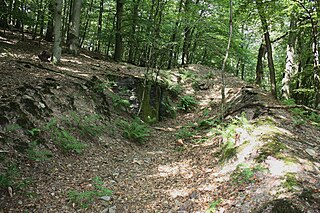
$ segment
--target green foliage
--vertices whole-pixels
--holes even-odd
[[[22,128],[20,125],[16,124],[14,124],[10,125],[5,126],[5,128],[4,128],[6,132],[14,132]]]
[[[209,207],[206,211],[205,213],[212,213],[216,212],[218,206],[221,204],[222,200],[220,197],[219,199],[212,202],[211,202]]]
[[[30,160],[37,161],[43,161],[48,160],[52,157],[52,153],[48,150],[46,149],[40,148],[38,142],[36,141],[32,141],[29,145],[29,146],[27,150],[28,157]]]
[[[187,112],[189,112],[196,108],[197,104],[198,106],[198,101],[194,98],[196,97],[190,96],[183,96],[182,98],[181,96],[180,102],[178,104],[177,108],[180,110]]]
[[[179,139],[184,139],[182,140],[190,139],[195,133],[192,131],[190,131],[191,129],[187,127],[183,127],[179,129],[175,135],[176,138]]]
[[[298,187],[302,184],[297,180],[296,175],[295,173],[286,173],[284,177],[285,177],[285,181],[282,184],[282,186],[286,188],[290,191],[294,191],[295,187]]]
[[[183,91],[183,86],[182,88],[181,84],[174,84],[169,86],[169,90],[174,97],[178,97]]]
[[[118,95],[114,94],[109,94],[110,98],[111,97],[113,104],[114,109],[119,109],[123,111],[127,111],[127,110],[130,106],[130,102],[127,100],[122,98]]]
[[[136,119],[130,123],[126,121],[120,121],[119,126],[120,124],[123,129],[123,135],[128,139],[138,143],[142,144],[146,141],[148,136],[150,136],[150,129],[148,125],[144,123],[139,119]]]
[[[214,130],[216,133],[222,135],[222,136],[225,140],[225,141],[220,151],[220,157],[219,159],[220,163],[224,163],[228,161],[234,157],[237,153],[237,148],[235,145],[235,139],[236,129],[239,128],[248,129],[252,128],[245,116],[245,114],[243,114],[239,117],[235,117],[230,124],[218,125],[217,126]],[[220,122],[219,120],[216,120],[214,124]]]
[[[230,141],[228,141],[224,143],[221,149],[220,154],[221,152],[219,160],[220,163],[224,163],[228,161],[234,157],[235,155],[236,157],[237,152],[237,148],[235,147],[234,142]]]
[[[71,119],[69,118],[65,118],[65,121],[69,128],[79,131],[82,136],[87,135],[94,137],[103,134],[101,133],[105,130],[105,126],[100,124],[99,125],[100,116],[95,114],[89,115],[80,116],[74,112],[71,112]]]
[[[255,173],[259,171],[263,171],[267,170],[263,167],[259,165],[255,167],[249,167],[248,165],[244,164],[239,164],[238,166],[237,164],[236,170],[231,174],[231,178],[233,182],[237,184],[241,184],[246,183],[246,184],[251,183],[255,181]]]
[[[0,188],[5,188],[9,186],[13,186],[15,182],[19,175],[19,172],[17,166],[14,164],[12,164],[8,166],[4,172],[0,174]]]
[[[101,177],[98,176],[93,179],[93,183],[94,189],[90,191],[70,191],[68,194],[68,195],[70,202],[74,203],[78,206],[82,208],[88,208],[89,206],[94,200],[95,199],[102,196],[110,196],[112,193],[112,191],[104,187],[104,183],[101,178]]]
[[[54,143],[58,145],[60,147],[65,151],[72,151],[78,154],[82,153],[82,152],[87,146],[87,145],[81,142],[76,138],[68,131],[57,127],[52,131],[51,136],[54,141]]]

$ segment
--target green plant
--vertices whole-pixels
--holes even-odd
[[[139,119],[135,119],[134,121],[130,123],[126,121],[121,121],[120,124],[122,126],[123,130],[123,135],[128,139],[139,143],[142,144],[147,140],[147,138],[150,134],[150,130],[149,126],[144,123],[140,120]]]
[[[182,140],[190,139],[194,134],[194,132],[189,130],[191,129],[187,127],[183,127],[179,129],[175,135],[176,138],[179,139],[184,139]]]
[[[34,129],[28,130],[27,131],[30,135],[34,137],[39,135],[41,133],[41,129],[37,128],[32,128]]]
[[[119,109],[123,111],[127,111],[127,110],[130,106],[130,102],[128,100],[124,99],[119,96],[115,94],[109,94],[110,98],[111,97],[113,104],[114,109]]]
[[[291,172],[287,173],[286,173],[284,177],[285,177],[285,181],[282,184],[282,186],[286,188],[290,191],[294,191],[295,189],[295,187],[299,187],[301,185],[299,181],[297,180],[296,175],[295,173],[289,173]]]
[[[194,98],[196,97],[190,96],[183,96],[182,98],[181,96],[180,102],[178,104],[177,108],[181,110],[186,112],[190,112],[191,110],[195,109],[198,104],[199,104],[198,101]]]
[[[38,145],[39,145],[37,141],[32,141],[29,145],[29,146],[27,150],[28,157],[30,160],[37,161],[41,161],[48,160],[51,156],[52,158],[52,153],[48,150],[45,149],[41,149]]]
[[[76,191],[70,191],[68,194],[69,200],[82,208],[88,208],[90,204],[94,201],[95,198],[103,196],[110,196],[112,193],[112,191],[108,189],[103,186],[104,182],[103,183],[102,179],[98,176],[93,179],[93,185],[94,189],[90,191],[80,191],[82,192]]]
[[[71,119],[69,118],[65,118],[65,122],[66,122],[69,128],[71,128],[76,131],[79,131],[82,136],[87,135],[89,135],[93,137],[100,135],[104,130],[105,128],[105,126],[101,124],[99,124],[100,116],[95,114],[80,116],[74,112],[71,112],[70,117],[71,115]]]
[[[179,84],[174,84],[169,86],[169,90],[172,94],[173,96],[178,97],[183,91],[183,87]]]
[[[244,164],[238,164],[235,171],[231,174],[231,178],[233,182],[238,184],[247,183],[251,183],[255,181],[255,173],[258,171],[265,171],[266,169],[260,165],[258,165],[254,167],[249,167],[248,165]]]
[[[4,172],[5,173],[0,174],[0,188],[5,188],[9,186],[12,186],[18,177],[19,176],[19,172],[17,166],[14,164],[12,164],[8,166]]]
[[[4,129],[5,129],[6,132],[14,132],[22,128],[20,125],[16,124],[12,124],[10,125],[6,125]]]
[[[216,212],[217,208],[221,203],[223,201],[220,197],[219,199],[212,202],[211,202],[209,207],[206,211],[206,213],[211,213]]]
[[[234,157],[235,155],[236,157],[237,152],[237,148],[235,146],[233,141],[228,140],[228,141],[224,143],[221,149],[220,154],[219,162],[222,163],[224,163],[228,161]]]
[[[73,151],[78,154],[82,153],[82,151],[88,146],[78,140],[68,131],[57,127],[52,133],[52,135],[51,135],[54,140],[54,143],[61,147],[62,148],[66,151]]]

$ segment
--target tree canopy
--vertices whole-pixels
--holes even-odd
[[[203,64],[221,69],[228,43],[229,29],[229,1],[223,0],[64,0],[62,5],[60,30],[61,34],[61,46],[73,54],[78,54],[78,48],[86,49],[100,53],[108,60],[128,62],[140,66],[165,69],[180,66],[186,64]],[[241,0],[233,2],[233,34],[230,46],[229,57],[225,67],[227,72],[233,73],[242,79],[258,85],[271,91],[273,95],[287,99],[291,98],[300,104],[318,107],[320,102],[319,57],[319,33],[320,5],[319,1],[296,0]],[[26,0],[22,1],[0,0],[0,25],[2,29],[10,29],[20,31],[22,37],[27,33],[31,34],[37,40],[53,41],[54,30],[56,1],[47,0]]]

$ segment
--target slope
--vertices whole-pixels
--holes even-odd
[[[227,107],[223,122],[220,118],[220,71],[199,65],[190,65],[170,71],[160,71],[160,79],[167,80],[170,84],[182,86],[180,97],[195,97],[198,103],[194,109],[188,111],[178,110],[175,119],[164,118],[163,121],[153,124],[147,141],[143,144],[134,143],[123,137],[121,124],[117,125],[121,120],[131,121],[130,111],[136,113],[137,108],[121,110],[121,105],[116,105],[112,98],[116,95],[129,99],[136,81],[144,78],[145,68],[124,64],[116,64],[97,59],[97,55],[85,51],[77,58],[64,54],[61,66],[56,66],[38,61],[36,55],[51,44],[44,43],[39,46],[31,41],[20,42],[13,37],[1,37],[0,67],[1,101],[0,130],[1,180],[0,212],[217,212],[269,212],[275,209],[285,209],[280,212],[319,212],[319,161],[318,148],[320,136],[319,124],[310,117],[316,113],[282,105],[261,89],[248,85],[229,75],[226,79]],[[125,95],[119,86],[120,82],[130,88]],[[63,139],[74,142],[72,147],[64,146]],[[121,79],[115,87],[110,77]],[[311,119],[304,119],[307,113]],[[304,112],[303,118],[298,114]],[[177,106],[181,99],[177,98]]]

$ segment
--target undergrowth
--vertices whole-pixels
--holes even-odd
[[[71,203],[73,203],[82,208],[88,208],[93,202],[96,198],[104,196],[110,196],[112,193],[112,191],[103,186],[105,184],[104,183],[101,178],[101,177],[98,176],[93,179],[93,189],[88,191],[77,191],[73,190],[68,193],[68,197]]]
[[[123,136],[132,141],[136,142],[140,144],[144,144],[147,139],[150,135],[150,130],[149,126],[138,118],[137,118],[131,122],[125,121],[124,120],[117,122],[117,124],[123,131]]]

